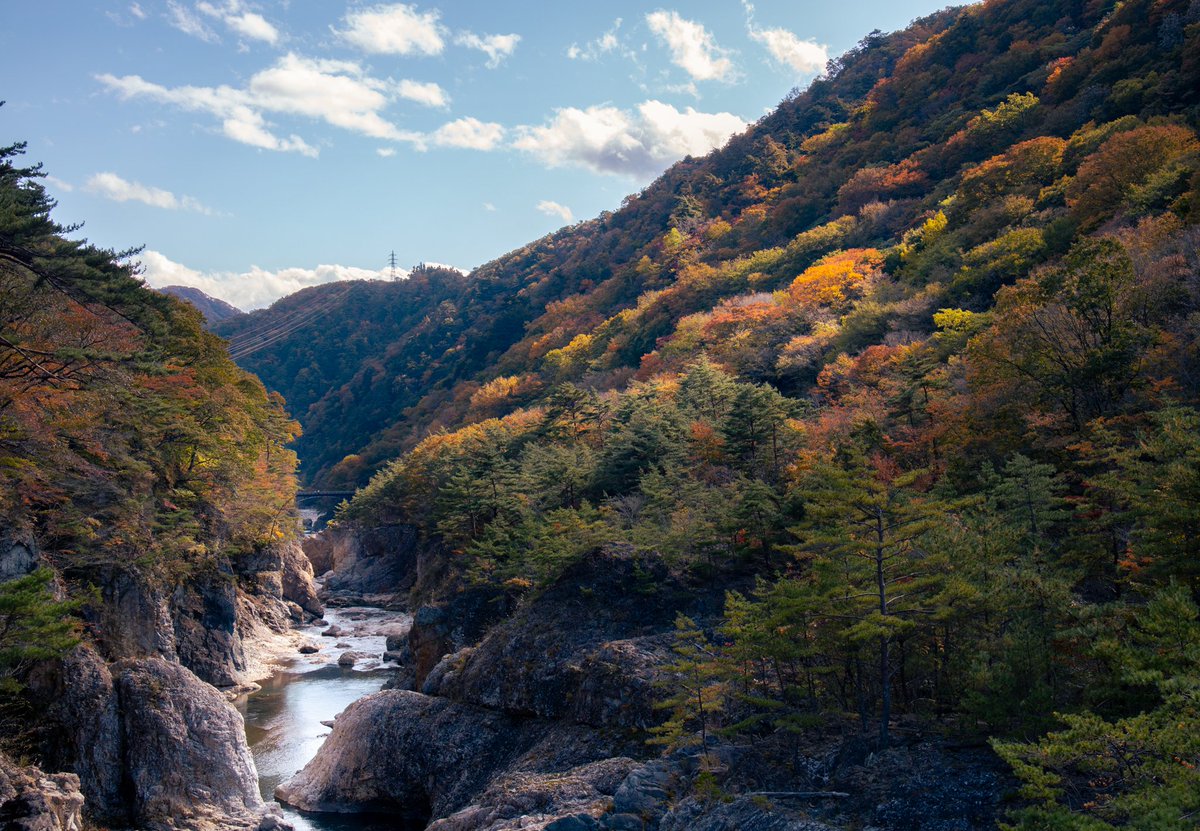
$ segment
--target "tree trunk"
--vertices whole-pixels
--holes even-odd
[[[889,639],[886,634],[879,637],[879,674],[881,694],[881,710],[879,735],[881,747],[887,747],[889,738],[889,727],[891,707],[891,694],[889,672]],[[882,616],[886,617],[888,610],[885,573],[885,530],[883,509],[876,509],[876,532],[877,542],[875,554],[877,588],[879,600],[879,609]]]

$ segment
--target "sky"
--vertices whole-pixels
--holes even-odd
[[[703,155],[775,107],[795,86],[804,87],[835,57],[875,28],[890,32],[945,5],[935,0],[754,0],[689,0],[685,3],[446,0],[397,5],[325,0],[4,0],[0,9],[0,144],[28,141],[27,160],[43,162],[59,223],[85,223],[78,235],[116,251],[143,245],[140,261],[150,285],[190,284],[245,309],[259,308],[302,287],[337,279],[388,277],[391,252],[403,270],[426,261],[469,270],[560,227],[614,209],[684,155]]]

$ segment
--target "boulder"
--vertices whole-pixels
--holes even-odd
[[[114,666],[115,686],[120,704],[127,794],[137,826],[148,831],[163,829],[256,829],[268,812],[258,791],[257,774],[246,740],[243,719],[221,694],[184,667],[156,658],[124,660]]]
[[[306,811],[342,812],[385,811],[400,824],[416,824],[446,818],[473,805],[483,807],[486,799],[495,807],[513,789],[500,785],[487,797],[489,785],[503,775],[535,777],[509,781],[542,782],[535,789],[554,789],[554,778],[590,763],[619,756],[641,743],[574,726],[532,719],[518,719],[499,713],[409,691],[387,690],[360,699],[338,716],[331,733],[316,756],[297,776],[277,788],[276,797]],[[614,789],[625,772],[604,777],[598,769],[583,778],[594,783],[579,791],[590,799],[604,788]],[[461,823],[447,828],[477,827]]]
[[[0,827],[7,831],[83,831],[82,810],[85,802],[78,777],[70,773],[48,775],[35,767],[19,767],[0,754]]]
[[[317,595],[313,566],[304,552],[302,545],[295,540],[280,545],[282,595],[285,600],[294,603],[310,615],[317,618],[324,614],[324,607]]]
[[[320,650],[318,645],[308,642],[301,645],[297,651],[301,654],[317,654]]]
[[[353,667],[358,661],[368,659],[374,657],[371,654],[359,651],[348,651],[341,654],[337,661],[338,666],[345,667]]]

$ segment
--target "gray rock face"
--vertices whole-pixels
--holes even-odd
[[[314,617],[319,617],[324,614],[324,607],[317,595],[313,567],[299,542],[293,541],[280,545],[281,585],[283,599],[296,604],[305,612]]]
[[[113,565],[99,570],[93,578],[100,589],[102,602],[94,612],[96,628],[100,634],[99,645],[104,656],[110,660],[122,658],[158,655],[172,660],[176,657],[175,630],[168,608],[167,598],[157,583],[137,567]]]
[[[0,532],[0,583],[22,577],[36,570],[40,564],[40,559],[36,542],[32,539]]]
[[[505,775],[492,782],[476,803],[430,825],[428,831],[513,831],[542,827],[564,831],[600,828],[596,817],[603,815],[617,786],[636,764],[632,759],[618,757],[580,766],[561,773]]]
[[[491,589],[475,588],[455,593],[449,600],[437,605],[426,605],[419,607],[407,637],[417,688],[421,688],[427,677],[444,657],[478,642],[491,626],[503,619],[510,611],[511,604],[505,596]]]
[[[344,528],[328,529],[303,541],[303,550],[316,573],[325,576],[324,588],[327,593],[346,592],[356,594],[391,593],[406,591],[413,586],[417,578],[418,532],[413,526],[399,525],[370,529]]]
[[[155,658],[121,661],[115,667],[115,687],[120,704],[125,764],[124,774],[137,827],[155,831],[159,829],[256,828],[267,810],[258,792],[256,770],[246,740],[242,717],[219,693],[183,667]]]
[[[797,815],[773,804],[769,800],[741,797],[727,804],[723,803],[702,802],[692,798],[686,799],[672,811],[663,817],[658,827],[660,831],[839,831],[836,827]]]
[[[68,773],[48,775],[34,767],[19,767],[0,754],[0,827],[6,831],[83,831],[82,809],[85,801],[80,789],[78,776]]]
[[[92,647],[82,644],[63,660],[59,677],[53,680],[54,689],[48,692],[53,702],[47,713],[49,721],[59,726],[45,759],[56,767],[72,769],[79,777],[81,790],[86,797],[88,815],[102,822],[117,825],[127,822],[129,817],[122,786],[124,743],[116,693],[108,665]]]
[[[401,821],[420,826],[431,818],[446,818],[470,806],[480,806],[489,785],[501,772],[509,776],[561,774],[589,763],[622,755],[623,744],[591,730],[536,720],[522,719],[408,691],[388,690],[358,700],[335,720],[333,731],[317,756],[300,774],[277,789],[277,797],[303,810],[333,812],[382,810]],[[606,787],[616,788],[616,774],[605,780],[598,769],[583,778],[593,783],[579,792],[590,798]],[[449,829],[474,827],[458,823]],[[555,787],[547,775],[545,788]],[[486,805],[503,813],[507,808]]]
[[[246,659],[238,629],[238,590],[231,574],[215,571],[177,588],[170,600],[177,652],[180,662],[204,681],[217,686],[232,686],[238,684],[238,673],[246,669]]]
[[[634,563],[625,557],[599,554],[566,573],[558,582],[487,633],[455,673],[442,673],[439,683],[425,686],[425,691],[481,706],[602,727],[645,727],[658,723],[663,716],[652,707],[659,694],[654,685],[661,666],[669,662],[675,611],[695,604],[696,600],[664,573],[653,577],[656,590],[649,594],[629,591],[637,582]],[[417,632],[422,616],[418,612],[412,629]]]

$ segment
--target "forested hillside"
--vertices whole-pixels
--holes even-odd
[[[285,447],[298,432],[278,398],[231,361],[220,338],[205,332],[201,315],[193,307],[145,287],[126,263],[133,252],[111,252],[74,239],[49,216],[54,205],[39,184],[40,168],[20,166],[21,144],[0,148],[0,548],[5,568],[0,601],[0,750],[33,728],[16,685],[37,661],[58,656],[81,637],[104,638],[105,605],[126,602],[94,593],[113,574],[139,574],[169,592],[185,582],[295,533],[295,454]],[[147,621],[121,620],[127,626],[151,625]]]
[[[681,616],[661,743],[676,748],[717,733],[775,739],[854,715],[885,747],[898,717],[990,739],[1025,784],[1013,821],[1021,828],[1189,828],[1200,806],[1200,375],[1200,3],[1164,0],[1113,3],[1000,0],[932,16],[893,36],[871,35],[806,90],[709,158],[685,160],[618,211],[543,239],[464,278],[457,298],[432,297],[413,342],[399,341],[306,411],[314,432],[345,424],[338,448],[363,447],[337,464],[319,447],[311,477],[352,482],[401,449],[342,513],[343,524],[412,523],[449,546],[466,581],[528,598],[598,552],[622,551],[645,565],[645,581],[661,565],[703,591],[751,576],[753,589],[727,595],[723,620],[698,623]],[[358,400],[380,400],[419,369],[422,379],[384,416],[396,425],[372,438],[353,417]]]
[[[1127,217],[1159,211],[1188,191],[1186,129],[1197,102],[1197,59],[1188,47],[1195,10],[1187,2],[1125,4],[1004,2],[937,13],[894,35],[873,34],[829,67],[829,73],[711,156],[683,161],[617,211],[555,233],[476,270],[467,281],[449,273],[411,285],[326,286],[308,290],[265,311],[224,324],[218,331],[234,339],[290,321],[302,303],[323,308],[318,323],[298,328],[239,360],[285,396],[308,433],[299,446],[309,480],[361,483],[379,464],[435,429],[506,412],[529,403],[564,379],[605,391],[680,365],[680,356],[721,340],[729,369],[793,395],[806,395],[820,370],[838,353],[852,354],[895,332],[928,333],[938,305],[985,310],[998,287],[1065,252],[1078,232],[1092,232],[1119,211]],[[888,257],[880,266],[905,296],[861,290],[862,308],[834,308],[841,332],[807,346],[772,343],[755,316],[784,308],[766,295],[789,288],[795,277],[833,251],[860,250]],[[1115,167],[1130,179],[1096,191],[1090,184]],[[752,328],[757,333],[735,348],[726,335]],[[369,325],[351,336],[345,326],[365,315]],[[1139,166],[1125,172],[1122,152],[1136,156]],[[1103,148],[1110,136],[1128,132],[1134,135]],[[934,246],[940,216],[949,224]]]

